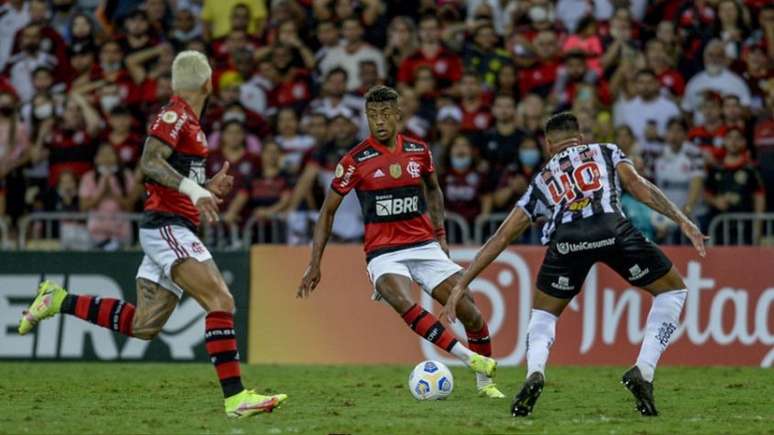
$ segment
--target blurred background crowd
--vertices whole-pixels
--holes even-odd
[[[171,98],[170,69],[175,53],[188,48],[204,52],[212,60],[214,89],[201,120],[211,149],[207,172],[214,173],[228,160],[238,186],[224,203],[223,219],[230,228],[249,232],[252,242],[305,243],[338,159],[368,134],[362,96],[374,84],[394,85],[402,97],[402,132],[431,144],[450,219],[452,242],[470,241],[486,223],[496,224],[525,190],[529,180],[545,159],[541,126],[548,114],[571,109],[579,116],[586,140],[618,143],[644,174],[705,229],[722,213],[747,213],[754,217],[774,208],[774,4],[765,0],[415,0],[6,0],[0,8],[0,212],[14,241],[24,218],[46,212],[94,213],[69,236],[108,250],[131,241],[132,225],[116,216],[140,211],[144,194],[137,166],[148,120]],[[681,243],[679,234],[662,218],[628,196],[624,199],[626,213],[647,236],[660,242]],[[348,195],[333,228],[336,241],[359,241],[363,232],[356,196]],[[758,221],[745,227],[737,241],[760,244],[773,234]],[[35,225],[20,231],[35,233]]]

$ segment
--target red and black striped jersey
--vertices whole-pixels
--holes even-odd
[[[392,151],[370,136],[346,154],[336,166],[332,189],[341,195],[346,195],[354,188],[359,199],[365,224],[365,236],[364,249],[369,260],[383,253],[431,242],[435,239],[432,225],[427,212],[427,206],[423,191],[423,176],[435,172],[428,144],[399,134],[396,139],[396,145]]]
[[[187,102],[179,97],[173,96],[170,101],[158,114],[150,126],[148,132],[148,136],[155,138],[171,147],[173,151],[172,155],[167,160],[173,168],[183,175],[203,186],[206,180],[205,163],[208,152],[206,137],[199,123],[198,117]],[[173,220],[183,219],[195,227],[199,225],[200,221],[199,211],[187,196],[181,193],[177,189],[166,187],[147,178],[145,185],[147,196],[144,207],[146,214],[153,214],[154,219],[145,219],[149,222],[157,221],[159,216],[166,216]]]

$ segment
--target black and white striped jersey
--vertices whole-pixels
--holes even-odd
[[[603,213],[614,213],[624,216],[620,206],[620,181],[615,169],[617,165],[623,162],[632,163],[616,145],[607,143],[593,143],[568,147],[555,154],[533,178],[527,190],[515,206],[523,209],[532,221],[541,214],[549,219],[543,228],[542,243],[548,244],[553,233],[558,226]]]

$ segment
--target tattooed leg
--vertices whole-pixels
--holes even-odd
[[[149,340],[157,336],[178,303],[178,298],[172,293],[153,282],[142,278],[137,278],[137,306],[132,325],[132,335],[140,339]]]

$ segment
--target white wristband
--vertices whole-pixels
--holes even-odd
[[[203,188],[195,182],[189,178],[183,178],[178,186],[178,190],[189,197],[194,205],[202,198],[212,197],[212,193]]]

